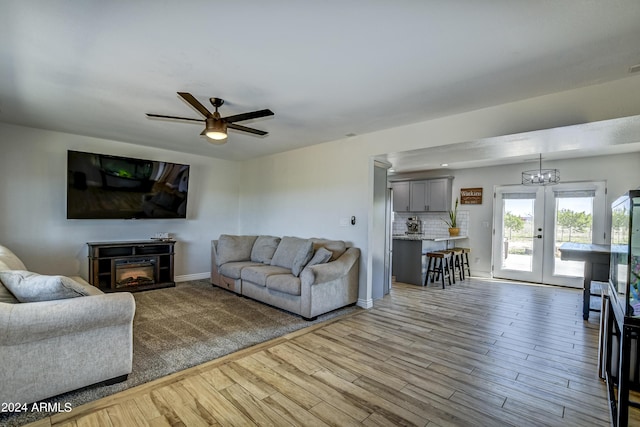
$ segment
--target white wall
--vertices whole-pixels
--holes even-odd
[[[369,249],[369,215],[373,200],[373,179],[372,156],[433,146],[474,140],[488,137],[640,114],[640,98],[634,95],[640,92],[640,77],[631,77],[617,81],[539,97],[402,127],[354,137],[243,162],[240,203],[240,221],[242,232],[338,238],[349,241],[362,250],[360,289],[360,303],[368,304],[371,297],[371,279],[368,275],[367,260]],[[339,227],[339,219],[355,215],[359,221],[355,227]]]
[[[45,274],[81,275],[87,279],[88,266],[86,241],[148,240],[155,232],[164,231],[174,234],[178,242],[176,246],[175,267],[177,279],[208,277],[210,270],[210,241],[223,233],[235,233],[238,229],[238,172],[237,163],[118,142],[43,130],[0,124],[0,227],[0,244],[7,246],[21,258],[29,269]],[[67,149],[190,164],[190,174],[187,219],[153,220],[66,220],[66,167]]]

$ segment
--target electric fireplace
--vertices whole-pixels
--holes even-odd
[[[151,285],[155,283],[156,259],[155,257],[144,257],[146,258],[130,259],[116,260],[115,265],[115,284],[116,288],[135,286]]]
[[[174,240],[169,239],[165,240],[130,241],[118,242],[89,242],[89,282],[104,292],[131,292],[175,286],[174,275]]]

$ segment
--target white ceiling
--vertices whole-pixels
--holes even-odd
[[[321,2],[240,0],[224,1],[0,0],[0,121],[163,148],[226,159],[241,160],[417,122],[512,101],[627,77],[630,66],[640,63],[640,2],[636,0],[439,0],[330,0]],[[208,97],[222,97],[226,102],[221,111],[223,116],[270,107],[276,116],[239,123],[270,132],[262,138],[232,131],[225,146],[213,146],[200,136],[203,125],[147,119],[145,112],[199,118],[199,114],[177,96],[177,90],[189,92],[209,107]]]

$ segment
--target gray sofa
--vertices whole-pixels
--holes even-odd
[[[7,402],[28,404],[66,392],[97,383],[123,381],[132,370],[133,342],[133,318],[135,310],[135,301],[130,293],[105,294],[78,277],[46,276],[28,272],[20,259],[6,247],[0,246],[0,358],[2,365],[0,372],[0,402]]]
[[[211,283],[236,293],[297,314],[308,320],[316,319],[318,315],[355,303],[358,295],[360,249],[348,246],[343,241],[311,238],[307,239],[295,237],[221,235],[218,240],[212,240],[211,255],[212,259],[211,276]]]

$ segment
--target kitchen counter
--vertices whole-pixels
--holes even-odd
[[[419,234],[413,234],[411,235],[393,235],[393,241],[392,274],[398,282],[413,284],[423,286],[425,282],[426,272],[426,253],[434,251],[448,249],[450,241],[456,240],[467,239],[469,236],[456,236],[436,237]]]
[[[455,240],[467,239],[469,237],[465,235],[454,236],[436,237],[420,234],[401,234],[399,235],[394,235],[391,237],[395,240],[422,240],[427,241],[442,242],[446,241]]]

